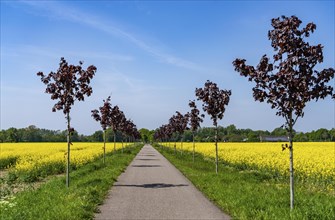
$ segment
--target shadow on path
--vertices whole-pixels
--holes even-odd
[[[132,167],[163,167],[160,165],[132,165]]]
[[[189,186],[186,184],[173,184],[157,183],[154,183],[150,184],[138,184],[140,185],[132,184],[115,184],[114,187],[132,187],[149,188],[165,188],[178,187]]]
[[[155,160],[156,161],[160,159],[135,159],[137,160],[150,161]]]

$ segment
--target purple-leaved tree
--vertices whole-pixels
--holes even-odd
[[[256,101],[264,102],[265,101],[270,104],[272,108],[277,110],[276,115],[284,117],[289,139],[289,146],[285,146],[289,149],[290,155],[290,208],[294,209],[294,178],[293,155],[293,128],[298,118],[304,116],[304,108],[309,101],[323,99],[329,96],[335,97],[333,91],[333,87],[327,84],[334,78],[334,69],[330,68],[319,71],[315,70],[316,65],[323,62],[323,46],[320,44],[313,46],[304,40],[315,31],[316,27],[315,23],[308,23],[304,28],[299,29],[302,22],[295,16],[288,17],[284,16],[272,19],[271,25],[274,28],[268,32],[268,37],[271,41],[271,45],[276,53],[273,56],[273,62],[265,54],[261,59],[257,67],[246,65],[246,59],[236,59],[233,63],[235,69],[242,76],[247,77],[249,81],[253,81],[256,85],[253,89],[253,96]]]
[[[103,162],[105,165],[105,161],[106,143],[106,130],[108,127],[110,123],[110,121],[112,109],[111,103],[110,102],[111,98],[110,96],[105,100],[103,100],[104,103],[102,107],[99,107],[99,110],[95,109],[91,111],[92,115],[92,116],[96,121],[100,122],[101,126],[103,130],[103,138],[104,142],[103,149]]]
[[[196,88],[195,92],[198,100],[200,100],[203,102],[202,107],[203,105],[203,109],[211,118],[215,127],[215,135],[216,163],[216,173],[218,173],[218,144],[217,146],[218,138],[218,130],[217,128],[218,124],[218,120],[222,119],[224,115],[226,107],[229,103],[231,94],[231,90],[220,90],[216,83],[210,82],[212,81],[207,80],[204,86],[204,88]]]
[[[180,135],[181,137],[180,141],[181,145],[181,154],[183,154],[183,146],[184,132],[190,128],[188,128],[189,120],[189,113],[184,114],[184,115],[182,114],[178,111],[176,111],[177,127],[177,131]]]
[[[124,115],[122,111],[121,111],[117,105],[112,108],[112,110],[110,120],[110,125],[113,131],[114,137],[114,153],[116,150],[116,136],[117,132],[120,128],[120,124],[122,119]]]
[[[191,108],[191,112],[189,114],[189,121],[190,129],[192,132],[193,150],[193,161],[194,163],[195,151],[195,142],[194,137],[195,139],[195,133],[200,126],[200,123],[203,122],[204,114],[201,114],[200,116],[200,112],[195,103],[195,101],[189,101],[189,107]]]
[[[76,100],[80,101],[84,101],[84,96],[90,96],[93,91],[91,86],[89,85],[91,80],[94,76],[97,69],[95,66],[91,65],[85,70],[82,67],[83,62],[80,61],[78,66],[73,65],[69,65],[66,60],[62,56],[58,70],[55,72],[50,72],[47,76],[42,72],[38,72],[37,75],[41,77],[41,81],[47,86],[45,93],[51,94],[51,100],[57,100],[57,103],[53,105],[52,111],[54,112],[57,110],[62,110],[66,117],[67,125],[67,142],[68,148],[67,155],[66,178],[66,186],[69,187],[70,181],[69,172],[70,174],[70,151],[71,139],[70,141],[71,134],[74,130],[70,125],[70,111],[72,106]]]

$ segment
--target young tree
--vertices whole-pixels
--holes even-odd
[[[226,106],[229,102],[231,94],[231,90],[220,90],[216,83],[211,82],[208,79],[204,86],[204,88],[196,88],[195,92],[198,100],[202,100],[203,102],[203,110],[209,115],[210,115],[212,120],[215,127],[215,138],[216,158],[216,173],[218,173],[218,148],[217,144],[218,140],[218,120],[223,118]]]
[[[173,134],[173,129],[171,125],[172,124],[165,124],[167,125],[163,125],[163,131],[164,137],[166,140],[167,142],[168,140],[168,145],[170,148],[171,143],[171,139]]]
[[[62,56],[60,63],[59,69],[55,72],[50,72],[47,76],[42,72],[38,72],[37,75],[41,77],[41,81],[47,86],[45,93],[51,94],[51,100],[58,100],[56,104],[53,106],[52,111],[54,112],[57,110],[62,110],[66,117],[67,125],[67,141],[68,149],[67,153],[66,184],[68,188],[70,181],[69,175],[70,169],[70,138],[71,134],[74,130],[70,125],[70,113],[71,107],[77,99],[79,101],[84,101],[84,97],[92,94],[93,90],[89,85],[91,80],[95,74],[97,68],[91,64],[85,71],[82,67],[83,62],[80,61],[78,66],[73,65],[69,65],[66,60]]]
[[[95,109],[90,112],[92,112],[92,116],[95,120],[100,122],[103,132],[103,139],[104,143],[103,148],[103,162],[105,165],[105,161],[106,143],[106,130],[109,124],[111,116],[112,109],[110,101],[112,97],[108,96],[109,97],[105,100],[103,100],[104,103],[102,107],[99,107],[99,110]]]
[[[128,120],[127,122],[127,126],[126,133],[128,137],[128,142],[132,142],[130,141],[133,140],[136,135],[137,131],[137,127],[136,126],[133,122],[132,120]]]
[[[286,128],[288,132],[290,157],[290,208],[294,209],[294,178],[293,155],[293,128],[298,118],[304,116],[303,110],[307,102],[313,100],[324,99],[329,95],[335,97],[333,93],[333,88],[327,84],[334,76],[334,69],[330,68],[319,71],[313,69],[316,65],[323,62],[323,58],[322,45],[312,46],[307,42],[305,42],[305,38],[309,37],[311,32],[313,33],[316,28],[316,24],[308,23],[305,28],[299,29],[301,22],[296,16],[287,17],[283,16],[280,18],[274,18],[271,22],[273,29],[268,32],[268,37],[275,52],[273,56],[273,62],[271,63],[269,58],[264,54],[257,67],[246,65],[246,59],[236,59],[233,63],[235,69],[242,76],[247,77],[249,81],[253,81],[257,84],[253,89],[253,95],[256,101],[264,102],[265,101],[270,104],[272,109],[277,109],[277,115],[285,118]]]
[[[178,120],[176,116],[177,115],[173,115],[169,120],[169,125],[171,133],[172,134],[178,132]],[[174,148],[174,152],[176,155],[176,140],[175,138]]]
[[[178,127],[178,131],[181,136],[181,141],[180,139],[181,145],[181,155],[183,152],[183,147],[184,135],[185,131],[189,129],[188,127],[189,121],[189,113],[184,114],[184,115],[177,111],[176,113],[177,113]]]
[[[165,124],[158,128],[154,134],[154,138],[157,140],[160,140],[161,142],[165,141],[165,142],[169,141],[169,146],[170,144],[170,140],[171,142],[170,138],[172,137],[173,131],[170,124]]]
[[[184,131],[188,129],[187,124],[188,126],[189,117],[187,112],[185,115],[182,114],[178,111],[176,111],[176,115],[172,116],[171,120],[172,124],[174,127],[174,131],[178,133],[181,137],[180,141],[181,143],[181,155],[182,153],[183,141],[183,137]]]
[[[117,118],[118,118],[117,132],[118,130],[119,132],[119,134],[121,139],[122,145],[121,150],[122,148],[122,152],[123,154],[124,140],[124,135],[123,131],[124,131],[126,126],[127,120],[124,113],[122,112],[124,111],[120,111]]]
[[[124,126],[126,122],[126,118],[124,112],[120,110],[118,106],[115,106],[112,110],[111,116],[110,119],[110,126],[112,127],[114,135],[114,151],[116,151],[116,135],[118,131],[121,131]],[[122,140],[122,152],[123,150],[123,139]],[[122,134],[121,133],[121,138],[123,138],[122,136]]]
[[[121,112],[118,106],[117,105],[112,108],[112,109],[110,121],[110,125],[113,131],[114,135],[114,153],[116,150],[116,134],[119,128],[120,124],[120,118],[121,120],[122,116],[120,116]]]
[[[189,101],[189,107],[191,108],[191,112],[189,114],[189,119],[190,129],[192,132],[193,150],[193,161],[194,163],[195,151],[195,141],[194,139],[195,133],[200,126],[200,123],[203,122],[204,115],[202,113],[200,116],[200,112],[197,108],[195,101]]]
[[[123,154],[124,144],[124,139],[128,140],[127,139],[128,136],[129,138],[132,134],[134,124],[130,119],[126,119],[125,115],[123,115],[123,119],[122,117],[120,123],[120,127],[122,142],[122,152]]]

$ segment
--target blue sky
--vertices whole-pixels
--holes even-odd
[[[84,61],[84,68],[92,64],[97,67],[97,72],[92,82],[93,94],[83,102],[76,102],[71,111],[72,125],[79,133],[90,134],[100,129],[100,125],[92,119],[90,111],[102,105],[102,100],[112,93],[112,105],[119,105],[128,118],[132,119],[138,128],[154,129],[165,123],[177,111],[184,113],[189,112],[188,101],[195,99],[194,89],[202,86],[207,79],[216,82],[221,89],[232,89],[232,96],[224,118],[219,124],[223,126],[234,124],[239,128],[271,130],[282,125],[285,121],[276,115],[267,103],[254,102],[251,91],[253,84],[235,72],[231,62],[236,58],[245,58],[250,65],[257,65],[263,54],[273,55],[273,50],[266,34],[271,27],[271,19],[283,15],[289,16],[296,15],[303,21],[303,25],[313,21],[317,26],[316,32],[308,39],[311,44],[324,44],[324,62],[317,69],[334,67],[335,29],[334,20],[334,1],[187,1],[183,2],[175,1],[7,1],[1,1],[1,129],[12,127],[22,128],[30,125],[55,130],[65,130],[66,122],[62,112],[50,112],[54,102],[49,95],[44,93],[45,86],[35,74],[40,71],[47,73],[57,70],[60,58],[64,57],[70,64],[76,64],[80,61]],[[309,131],[321,128],[334,128],[334,101],[328,98],[315,103],[314,100],[306,105],[304,118],[298,120],[295,129],[299,131]],[[211,126],[209,116],[201,126]]]

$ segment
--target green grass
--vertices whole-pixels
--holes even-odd
[[[11,166],[13,166],[16,162],[18,158],[19,157],[13,156],[9,157],[6,157],[8,158],[2,159],[0,161],[0,170],[8,168]]]
[[[193,164],[192,154],[184,152],[181,156],[179,152],[175,155],[173,151],[168,149],[162,149],[156,145],[155,147],[172,163],[201,191],[220,208],[235,219],[311,219],[335,219],[335,195],[330,193],[326,193],[321,190],[315,189],[310,189],[310,186],[299,182],[295,183],[295,209],[290,212],[289,193],[289,180],[274,177],[272,173],[263,173],[256,170],[242,170],[231,166],[220,164],[219,169],[219,174],[215,174],[215,166],[214,161],[208,159],[199,154],[196,155],[195,162]]]
[[[118,177],[125,169],[139,151],[143,145],[138,145],[135,147],[127,147],[122,154],[120,150],[115,153],[107,155],[105,166],[101,159],[83,166],[72,172],[70,176],[70,187],[66,189],[65,182],[65,177],[55,177],[43,184],[37,189],[29,189],[19,193],[15,194],[15,197],[10,197],[0,203],[1,210],[0,215],[0,220],[11,219],[44,219],[42,220],[53,219],[63,220],[72,219],[93,219],[94,214],[97,210],[97,206],[102,203],[108,191]]]

